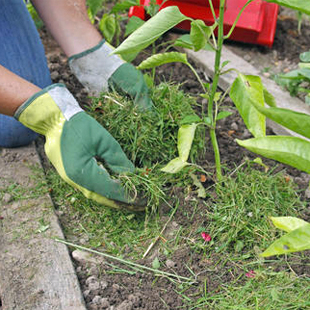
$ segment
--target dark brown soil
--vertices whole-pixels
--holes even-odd
[[[76,263],[77,271],[88,309],[111,309],[118,310],[145,309],[149,310],[185,308],[182,296],[175,291],[176,285],[166,278],[156,277],[150,273],[143,273],[137,272],[131,275],[127,273],[118,273],[111,274],[111,268],[104,263],[96,267],[81,263]],[[228,44],[238,55],[247,56],[247,60],[255,64],[262,69],[268,67],[272,70],[279,71],[294,67],[298,62],[298,54],[310,48],[310,26],[306,23],[302,28],[302,34],[297,34],[297,21],[287,16],[282,12],[278,25],[274,46],[270,49],[263,47],[232,43]],[[189,266],[198,276],[197,281],[187,293],[199,297],[202,293],[206,270],[208,270],[208,280],[207,287],[209,292],[217,290],[222,283],[228,282],[237,279],[242,271],[242,266],[226,263],[223,269],[218,270],[215,263],[220,260],[225,262],[225,257],[213,256],[208,260],[201,260],[201,254],[192,251],[184,245],[176,251],[168,262],[165,257],[159,257],[162,264],[166,266],[166,271],[176,273],[183,276],[191,276],[189,269],[185,267],[184,262],[188,262]],[[250,158],[257,157],[236,145],[234,138],[246,138],[250,136],[238,114],[236,113],[219,123],[218,138],[222,160],[230,170],[239,165],[246,156]],[[66,58],[43,28],[42,35],[47,53],[48,60],[54,82],[64,82],[82,105],[89,102],[86,92],[70,71],[66,62]],[[158,70],[158,75],[161,79],[172,80],[183,84],[183,90],[193,93],[197,93],[199,88],[192,74],[186,67],[178,64],[164,66]],[[200,211],[191,221],[184,214],[187,206],[181,205],[174,218],[175,225],[189,226],[204,223],[205,217],[199,218]],[[296,275],[305,274],[310,277],[309,259],[304,256],[294,264]],[[307,187],[309,179],[307,175],[287,167],[289,173],[303,190]],[[208,150],[206,156],[201,164],[208,168],[213,165],[213,153]],[[139,263],[150,266],[151,260],[144,260]],[[182,189],[178,192],[176,188],[174,195],[181,195]],[[282,170],[284,166],[279,165],[277,169]],[[204,210],[205,206],[201,204],[200,209]],[[305,214],[304,218],[309,218],[309,214]],[[231,104],[228,99],[227,105]]]

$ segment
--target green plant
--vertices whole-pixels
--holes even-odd
[[[217,17],[211,0],[208,0],[214,17],[214,24],[210,26],[206,26],[202,20],[194,20],[183,15],[177,7],[168,7],[160,11],[133,33],[113,52],[121,55],[126,60],[131,60],[142,50],[157,40],[161,35],[181,22],[188,20],[192,23],[189,37],[184,38],[177,41],[175,45],[193,49],[197,51],[203,48],[207,45],[215,51],[215,61],[213,81],[212,84],[203,84],[198,75],[188,61],[185,54],[174,52],[170,52],[154,55],[142,62],[138,67],[140,69],[149,69],[170,62],[180,62],[189,66],[196,76],[202,87],[203,91],[203,95],[207,100],[207,106],[202,108],[201,115],[192,122],[197,124],[182,129],[179,138],[183,145],[187,140],[189,149],[192,142],[192,133],[198,125],[202,125],[208,128],[214,152],[217,179],[221,180],[222,176],[220,156],[215,130],[216,130],[216,123],[220,116],[219,112],[219,108],[226,94],[218,93],[218,85],[219,77],[226,72],[225,68],[226,62],[221,63],[221,57],[223,42],[230,37],[242,12],[253,0],[249,0],[240,11],[234,23],[229,32],[225,36],[223,23],[224,19],[224,11],[226,0],[221,0],[218,17]],[[268,2],[272,2],[299,10],[305,13],[310,13],[310,5],[300,0],[276,0]],[[169,171],[169,166],[174,168],[169,172],[174,172],[177,165],[180,169],[187,164],[187,158],[180,156],[172,164],[170,163],[165,167],[165,171]],[[214,33],[217,28],[217,40]],[[228,116],[225,112],[221,117]],[[189,140],[185,137],[190,137]],[[184,132],[184,139],[182,134]]]
[[[305,98],[305,102],[310,105],[310,51],[299,54],[300,58],[299,68],[291,71],[285,74],[280,74],[275,76],[275,81],[280,85],[284,87],[289,91],[292,96],[296,96],[297,94],[302,93],[306,94]]]
[[[268,257],[268,256],[284,254],[300,251],[306,250],[310,249],[310,223],[298,218],[292,217],[272,217],[270,218],[275,226],[276,227],[288,233],[280,238],[273,242],[261,255],[263,257]]]

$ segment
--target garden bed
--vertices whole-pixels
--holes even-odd
[[[306,252],[278,258],[263,259],[258,256],[278,235],[278,231],[274,229],[267,216],[293,215],[309,221],[310,213],[306,190],[310,179],[308,175],[287,166],[263,159],[264,167],[253,162],[257,156],[236,145],[235,139],[251,137],[229,99],[224,103],[233,114],[219,122],[217,131],[220,151],[227,178],[222,184],[215,186],[213,175],[214,171],[213,150],[206,136],[206,152],[198,163],[207,173],[197,174],[207,193],[207,198],[199,198],[193,180],[187,176],[178,176],[180,182],[169,188],[169,205],[162,205],[156,213],[134,214],[108,209],[88,201],[61,181],[42,155],[56,209],[68,241],[124,259],[124,264],[94,254],[91,262],[75,256],[76,269],[88,309],[217,309],[309,309],[310,298],[307,292],[310,273],[310,260]],[[306,22],[303,26],[301,35],[297,33],[297,20],[285,16],[285,11],[279,21],[273,49],[232,43],[228,45],[234,52],[244,57],[268,75],[292,69],[298,62],[298,54],[309,49],[310,27]],[[47,51],[47,55],[54,82],[64,82],[82,105],[89,107],[92,101],[87,93],[70,72],[64,56],[43,28],[42,35]],[[156,72],[159,79],[183,84],[180,89],[186,93],[197,94],[200,89],[192,73],[183,64],[161,66]],[[138,268],[132,269],[126,261],[139,264],[183,277],[183,279],[165,274],[160,275]],[[154,247],[142,258],[151,243],[156,241]],[[42,139],[38,144],[38,148],[42,148]],[[73,252],[76,247],[69,247]]]

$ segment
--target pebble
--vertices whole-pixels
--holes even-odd
[[[84,264],[87,263],[92,263],[96,264],[97,262],[97,261],[90,253],[80,250],[74,250],[72,253],[72,255],[73,259],[79,262]]]
[[[120,286],[117,284],[113,284],[112,287],[114,291],[119,291],[120,290]]]
[[[234,121],[231,125],[231,129],[235,131],[238,131],[239,127],[237,123],[235,122]]]
[[[5,193],[3,196],[2,201],[5,203],[10,203],[8,202],[12,201],[12,195],[8,194],[10,193]]]
[[[98,278],[96,276],[92,275],[93,276],[88,277],[85,282],[85,283],[87,286],[92,283],[97,282],[98,282]]]
[[[310,188],[308,187],[305,192],[305,197],[309,199],[310,197]]]
[[[101,280],[100,283],[100,288],[104,290],[105,289],[108,287],[108,282],[104,280]]]
[[[97,295],[92,299],[92,303],[94,304],[98,304],[97,305],[101,304],[102,298],[101,296]]]
[[[119,305],[116,307],[116,310],[132,310],[133,308],[133,303],[131,301],[127,300],[124,301]]]
[[[168,268],[172,268],[176,267],[176,263],[172,260],[168,259],[166,261],[166,265]]]
[[[244,60],[249,62],[251,60],[251,56],[249,54],[245,54],[247,55],[244,55]]]
[[[109,304],[108,298],[102,298],[101,303],[101,307],[104,309],[106,309],[110,307],[110,302]]]
[[[85,299],[89,296],[91,291],[89,290],[85,290],[84,292],[83,290],[83,295]]]

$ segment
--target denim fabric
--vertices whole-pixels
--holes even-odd
[[[42,88],[52,84],[43,46],[36,28],[28,12],[23,0],[0,0],[0,64],[16,74]],[[37,134],[25,127],[12,117],[0,114],[0,147],[16,147],[26,145],[33,141],[37,136]]]

